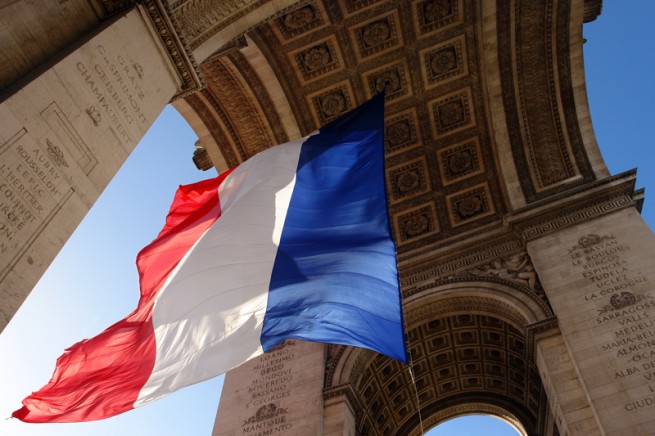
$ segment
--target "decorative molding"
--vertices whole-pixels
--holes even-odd
[[[410,75],[406,62],[401,61],[392,64],[388,64],[374,70],[363,73],[362,76],[366,83],[366,90],[367,98],[371,98],[385,90],[385,102],[388,103],[401,98],[410,97],[413,95],[412,87],[409,79]]]
[[[547,332],[551,331],[559,331],[559,324],[557,319],[554,315],[553,317],[537,322],[528,326],[528,333],[531,338],[531,342],[534,342],[534,338]]]
[[[504,234],[493,238],[488,237],[484,242],[465,246],[454,246],[444,253],[412,264],[401,262],[400,268],[401,284],[404,293],[412,293],[417,285],[421,283],[433,284],[438,280],[452,276],[471,268],[523,251],[526,243],[552,232],[636,205],[637,200],[633,197],[635,178],[634,170],[572,190],[533,204],[506,216]]]
[[[396,11],[381,16],[375,16],[367,21],[354,26],[350,30],[350,37],[356,52],[357,58],[361,60],[386,53],[403,44],[403,40],[399,18]]]
[[[229,56],[225,58],[216,57],[210,62],[203,63],[202,72],[207,78],[207,88],[202,91],[209,102],[214,106],[222,121],[228,130],[244,161],[257,153],[275,145],[273,132],[260,105],[267,100],[259,101],[250,84],[242,79],[241,71],[231,61],[238,56]]]
[[[237,69],[248,85],[250,91],[254,94],[255,98],[264,114],[277,144],[285,143],[289,141],[287,134],[271,97],[267,89],[258,75],[243,54],[239,50],[229,54],[228,58]]]
[[[231,119],[215,96],[209,90],[205,89],[200,92],[213,111],[208,113],[217,115],[221,123],[216,122],[215,127],[221,130],[221,134],[217,134],[216,130],[212,130],[212,135],[215,135],[215,138],[229,137],[228,141],[224,142],[225,146],[221,146],[220,148],[227,162],[227,158],[225,155],[230,153],[228,149],[232,150],[232,155],[238,159],[233,166],[238,165],[248,159],[248,153]],[[236,155],[234,152],[236,149]]]
[[[411,329],[432,319],[439,318],[458,313],[473,313],[475,312],[489,314],[498,316],[503,319],[510,320],[518,328],[526,328],[526,320],[516,309],[509,304],[491,298],[466,296],[467,297],[454,297],[424,305],[417,308],[408,310],[406,314],[406,318],[407,330]]]
[[[591,202],[587,202],[580,206],[571,207],[564,210],[542,215],[526,223],[519,225],[522,236],[525,241],[530,241],[541,237],[561,229],[568,227],[611,213],[636,205],[632,197],[626,194],[620,194],[615,196]]]
[[[176,3],[171,10],[171,15],[176,20],[186,39],[188,39],[190,48],[195,49],[221,30],[269,2],[271,0],[189,0]]]
[[[204,83],[202,74],[192,54],[192,49],[188,45],[182,36],[182,33],[172,20],[172,13],[168,4],[165,0],[140,0],[147,14],[168,54],[169,58],[177,70],[177,74],[181,82],[180,91],[172,98],[174,100],[204,88]]]
[[[438,279],[450,276],[474,266],[480,265],[490,260],[508,255],[523,249],[523,242],[518,235],[508,234],[496,239],[491,240],[481,246],[459,247],[456,254],[451,254],[432,258],[406,268],[401,268],[401,285],[404,292],[409,292],[412,286],[429,281],[433,282]]]
[[[575,110],[576,104],[573,94],[569,48],[570,3],[548,0],[538,4],[529,2],[502,2],[498,4],[497,19],[498,39],[507,43],[500,44],[498,53],[501,70],[501,85],[510,143],[522,190],[528,202],[534,202],[593,181],[595,177],[585,150]]]
[[[471,89],[465,88],[443,96],[428,102],[433,128],[433,133],[435,138],[441,137],[472,127],[476,126],[476,119],[474,113]]]
[[[248,45],[246,37],[243,35],[241,35],[236,38],[228,43],[224,45],[213,53],[207,58],[203,62],[203,64],[212,62],[215,58],[219,57],[223,57],[234,53],[238,53],[240,50]]]
[[[552,315],[553,311],[543,289],[534,290],[520,283],[495,276],[491,276],[480,278],[465,271],[457,276],[445,278],[432,283],[412,288],[403,292],[403,298],[408,298],[429,290],[449,285],[460,285],[464,283],[475,283],[472,287],[478,286],[484,282],[492,284],[496,284],[513,288],[517,291],[527,295],[529,299],[540,307],[544,313]]]
[[[237,155],[230,144],[230,139],[226,135],[218,121],[221,117],[222,111],[218,113],[218,118],[212,111],[212,107],[215,111],[218,108],[209,103],[209,104],[202,98],[203,92],[188,94],[184,99],[195,112],[205,125],[213,137],[219,145],[221,153],[229,168],[238,166],[243,159],[243,157]]]

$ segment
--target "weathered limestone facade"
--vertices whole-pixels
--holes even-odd
[[[198,134],[198,160],[224,170],[273,145],[305,135],[385,89],[387,177],[391,220],[397,245],[406,324],[414,381],[406,367],[369,351],[337,345],[309,344],[293,340],[227,374],[214,435],[337,435],[420,434],[417,399],[427,428],[464,413],[486,413],[501,417],[528,435],[600,435],[651,434],[655,428],[655,303],[651,294],[655,266],[648,254],[655,238],[640,217],[641,192],[634,190],[635,173],[610,175],[598,150],[587,103],[582,54],[582,25],[600,14],[600,0],[399,0],[71,0],[39,7],[30,1],[0,2],[0,44],[3,59],[0,80],[0,323],[5,325],[107,183],[164,106],[171,101]]]

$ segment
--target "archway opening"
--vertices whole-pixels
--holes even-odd
[[[526,434],[515,426],[500,418],[490,415],[482,414],[484,415],[466,415],[447,420],[426,432],[424,436],[450,436],[454,435],[463,436],[476,436],[482,434],[486,436],[520,436]]]

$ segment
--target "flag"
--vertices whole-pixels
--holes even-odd
[[[407,363],[394,243],[391,238],[384,185],[383,120],[384,95],[378,96],[307,137],[268,149],[219,177],[178,188],[164,227],[155,240],[137,255],[141,296],[135,311],[93,338],[74,344],[58,359],[52,379],[46,386],[23,400],[23,407],[12,414],[25,422],[75,422],[102,419],[140,406],[186,386],[217,376],[266,351],[288,338],[365,347]]]

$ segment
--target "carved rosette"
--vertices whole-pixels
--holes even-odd
[[[409,110],[385,119],[385,151],[390,154],[402,151],[410,148],[420,143],[419,133],[418,132],[416,114],[415,110]]]
[[[493,214],[493,206],[490,200],[491,196],[487,184],[481,184],[458,194],[454,194],[446,197],[450,215],[451,224],[454,226],[459,226],[472,221],[472,220]]]

